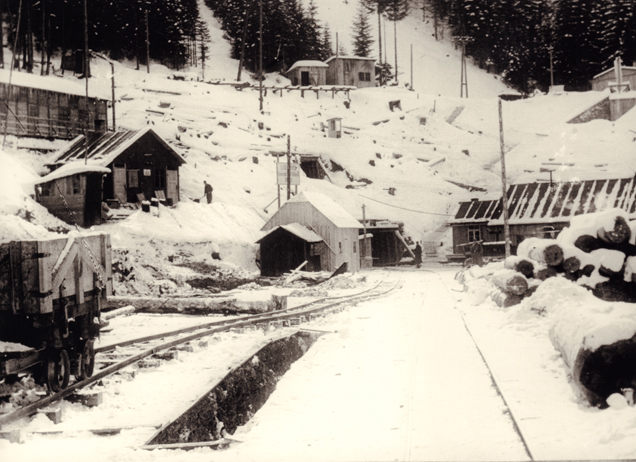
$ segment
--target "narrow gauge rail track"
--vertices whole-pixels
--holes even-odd
[[[121,361],[102,369],[89,378],[75,383],[60,392],[47,396],[39,400],[0,417],[0,428],[21,418],[31,415],[55,402],[59,401],[134,363],[154,354],[200,338],[237,328],[279,321],[283,321],[326,311],[346,303],[357,302],[380,297],[396,289],[401,286],[401,280],[394,284],[380,283],[370,289],[351,295],[319,299],[312,302],[284,310],[253,315],[242,316],[228,321],[221,320],[159,334],[139,338],[94,349],[98,352],[110,351],[118,347],[144,343],[157,339],[171,337],[188,333],[190,334],[146,349]]]

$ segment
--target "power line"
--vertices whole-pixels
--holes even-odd
[[[359,194],[359,196],[382,204],[388,206],[395,208],[412,212],[433,215],[441,216],[445,216],[449,217],[454,215],[437,213],[422,211],[420,211],[397,206],[390,204],[374,199]]]

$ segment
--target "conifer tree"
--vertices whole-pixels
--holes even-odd
[[[323,28],[323,33],[321,43],[321,60],[325,61],[334,55],[334,50],[330,28],[327,23]]]
[[[369,11],[361,1],[358,6],[357,15],[352,28],[354,33],[353,42],[353,53],[355,56],[366,57],[370,56],[373,40],[371,36],[371,26],[369,23]]]

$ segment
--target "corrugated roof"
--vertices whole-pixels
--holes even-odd
[[[363,227],[361,223],[356,219],[340,205],[335,202],[325,195],[318,193],[313,193],[305,191],[300,193],[288,202],[307,202],[312,205],[329,220],[338,227],[343,228],[351,228],[362,229]]]
[[[58,152],[52,164],[62,164],[81,159],[85,159],[90,160],[93,164],[105,167],[110,164],[121,154],[143,136],[148,133],[152,134],[174,154],[182,164],[186,161],[170,146],[150,128],[146,128],[138,131],[125,130],[114,132],[107,132],[89,141],[88,154],[86,154],[85,139],[84,135],[80,135],[70,142],[68,146]]]
[[[526,224],[556,222],[568,222],[572,216],[597,212],[612,208],[622,209],[631,217],[636,217],[636,177],[623,178],[588,180],[577,182],[563,182],[551,184],[547,182],[538,183],[516,184],[510,186],[507,193],[509,224]],[[487,223],[491,225],[503,225],[503,213],[502,200],[461,202],[454,217],[449,222],[450,224]]]
[[[328,63],[335,59],[340,59],[359,60],[363,60],[374,61],[375,63],[376,59],[374,58],[367,57],[351,56],[347,56],[342,55],[338,56],[333,56],[329,58],[324,62]]]
[[[277,226],[270,230],[262,237],[256,243],[260,243],[263,239],[277,230],[281,228],[300,238],[309,243],[322,242],[324,239],[314,232],[302,225],[298,223],[293,223],[285,225]]]

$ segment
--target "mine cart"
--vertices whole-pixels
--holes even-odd
[[[37,382],[46,383],[51,391],[59,391],[67,387],[71,373],[80,381],[93,374],[95,355],[93,347],[94,340],[99,334],[101,308],[112,293],[111,248],[109,235],[97,234],[86,236],[73,236],[59,239],[14,241],[0,245],[0,343],[4,347],[0,349],[0,379],[12,376],[31,369]],[[13,343],[20,345],[12,349]]]

